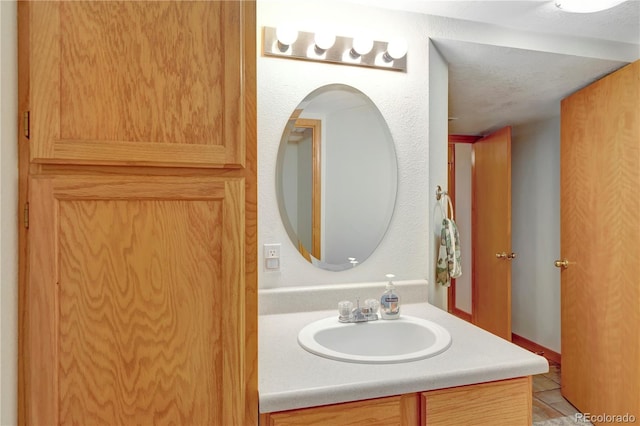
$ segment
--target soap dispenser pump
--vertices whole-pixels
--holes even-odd
[[[395,319],[399,318],[400,314],[399,298],[395,292],[395,287],[392,280],[395,276],[392,274],[387,274],[386,276],[388,280],[385,291],[381,297],[380,305],[380,309],[382,318],[388,320]]]

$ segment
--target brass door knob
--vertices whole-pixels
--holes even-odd
[[[556,260],[554,263],[555,267],[560,268],[568,268],[570,262],[566,259],[561,259],[563,260]]]
[[[511,260],[517,257],[517,254],[512,252],[509,254],[506,253],[506,252],[502,252],[500,253],[496,253],[496,257],[497,259],[506,260]]]

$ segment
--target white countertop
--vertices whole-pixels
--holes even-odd
[[[426,303],[402,304],[401,314],[429,319],[445,327],[452,336],[451,346],[444,352],[431,358],[410,362],[394,364],[361,364],[331,360],[309,353],[298,345],[297,338],[298,332],[306,325],[316,320],[337,315],[336,310],[263,315],[259,316],[259,376],[260,412],[265,413],[437,389],[525,376],[547,372],[549,367],[546,359],[525,350]]]

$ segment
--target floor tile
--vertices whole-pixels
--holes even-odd
[[[540,421],[534,421],[532,426],[571,426],[575,425],[582,426],[587,426],[592,424],[588,422],[586,423],[576,421],[574,417],[570,416],[563,417],[552,419]]]
[[[560,384],[548,378],[543,375],[537,375],[533,377],[533,393],[537,392],[560,388]]]
[[[536,398],[547,404],[551,404],[559,402],[566,401],[565,400],[561,393],[560,389],[551,389],[553,390],[542,391],[534,393],[534,398]]]
[[[561,379],[561,365],[549,361],[549,372],[542,374],[533,376],[533,426],[557,426],[574,425],[587,426],[592,424],[589,422],[576,421],[575,414],[580,412],[562,396],[560,387]]]
[[[579,410],[578,410],[566,400],[562,398],[562,400],[557,402],[551,403],[550,404],[553,408],[568,416],[573,416],[577,413],[579,413]]]
[[[532,418],[534,422],[537,422],[556,418],[563,417],[563,414],[552,407],[537,399],[533,399],[533,414]]]
[[[548,373],[543,374],[543,376],[555,382],[556,383],[560,384],[561,373],[560,372],[560,367],[556,364],[550,364]]]

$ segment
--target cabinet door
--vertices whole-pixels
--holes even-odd
[[[255,44],[255,3],[248,1],[64,1],[30,2],[20,11],[28,14],[29,100],[30,117],[31,161],[43,163],[106,164],[208,167],[243,167],[245,159],[245,91],[252,76],[242,67],[255,61],[251,46]]]
[[[403,395],[330,405],[261,415],[261,425],[268,426],[290,426],[329,425],[352,426],[366,425],[375,426],[388,426],[392,425],[405,426],[417,425],[419,421],[419,394],[407,394]]]
[[[436,426],[482,425],[495,426],[532,425],[532,403],[531,376],[514,379],[459,387],[433,391],[423,393],[422,399],[424,424]]]
[[[26,424],[179,424],[222,425],[245,424],[245,337],[244,178],[225,178],[144,176],[41,176],[30,179],[29,265],[25,312]]]

